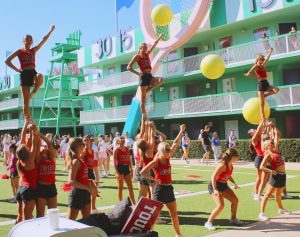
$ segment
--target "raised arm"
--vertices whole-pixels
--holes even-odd
[[[162,37],[164,35],[160,34],[158,38],[156,39],[158,40],[155,40],[153,45],[151,47],[147,52],[148,55],[152,53],[158,43]]]
[[[180,143],[180,141],[182,137],[182,135],[186,128],[186,126],[187,125],[183,124],[180,126],[180,130],[171,147],[170,152],[170,156],[172,156],[176,150]]]
[[[7,58],[5,61],[6,65],[11,68],[15,71],[20,73],[22,70],[16,67],[12,62],[13,59],[18,56],[21,50],[19,49],[15,51],[9,56]]]
[[[260,139],[259,138],[261,137],[263,128],[264,121],[262,119],[260,123],[258,126],[256,131],[253,136],[252,135],[251,141],[253,145],[257,145],[257,143]]]
[[[156,132],[160,137],[161,135],[162,141],[166,141],[167,140],[167,136],[162,132],[156,129]]]
[[[150,123],[149,136],[149,148],[147,150],[147,156],[149,157],[153,157],[153,154],[155,142],[155,138],[156,130],[155,126],[153,122]]]
[[[45,136],[41,133],[39,133],[39,135],[43,141],[44,140],[46,142],[50,156],[50,159],[54,161],[56,160],[55,151],[53,146],[50,140]]]
[[[271,55],[273,51],[273,48],[271,47],[267,55],[266,56],[264,61],[262,65],[265,66],[266,66],[267,62],[268,62]]]
[[[127,70],[139,76],[142,76],[142,73],[135,70],[134,70],[133,66],[135,62],[136,63],[138,59],[138,54],[136,54],[131,60],[128,65],[127,68]]]
[[[22,144],[26,144],[26,132],[29,122],[27,119],[25,119],[23,127],[21,133],[21,137],[20,141],[21,139],[20,143]]]
[[[55,27],[56,26],[52,25],[50,30],[42,39],[38,44],[39,45],[37,45],[33,48],[35,53],[36,52],[44,45],[44,44],[48,39],[53,31],[54,31]]]

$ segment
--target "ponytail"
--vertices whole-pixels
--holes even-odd
[[[238,151],[234,148],[228,148],[224,154],[223,154],[221,158],[222,162],[224,162],[227,166],[227,164],[232,158],[232,157],[236,156],[240,156],[239,155]]]

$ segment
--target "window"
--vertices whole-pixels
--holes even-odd
[[[18,119],[19,117],[19,113],[17,112],[12,112],[11,115],[11,119]]]
[[[222,81],[223,89],[223,93],[226,93],[235,91],[235,78],[226,78],[228,79],[223,79]]]
[[[13,94],[11,95],[12,99],[18,98],[18,94]]]
[[[117,106],[117,100],[116,96],[111,96],[110,98],[109,105],[110,103],[110,107],[114,107]]]
[[[219,39],[219,42],[220,48],[226,48],[232,46],[232,36],[229,36]]]
[[[186,85],[186,97],[191,97],[200,96],[200,85],[196,84],[192,84],[190,85]]]
[[[127,68],[128,64],[121,64],[121,72],[123,72],[127,71]]]
[[[130,105],[134,96],[135,95],[122,95],[122,105]]]
[[[286,34],[290,32],[291,31],[291,27],[294,27],[292,26],[296,27],[297,30],[296,23],[294,22],[290,22],[292,23],[279,23],[279,30],[280,34]]]
[[[258,40],[262,39],[263,32],[264,34],[265,32],[268,38],[270,36],[270,32],[268,28],[266,27],[262,28],[261,28],[254,30],[253,35],[255,41]]]
[[[300,68],[296,68],[292,69],[287,69],[283,70],[283,84],[286,85],[296,84],[300,84]]]
[[[184,57],[192,56],[198,54],[198,48],[196,47],[190,47],[188,48],[184,48]]]

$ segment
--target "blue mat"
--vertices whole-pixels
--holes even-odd
[[[122,134],[123,134],[126,132],[128,132],[130,137],[134,138],[137,133],[139,126],[141,121],[142,115],[140,107],[140,103],[139,99],[135,97],[135,98],[132,99],[132,101],[128,115]]]

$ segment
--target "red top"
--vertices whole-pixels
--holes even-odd
[[[267,73],[265,69],[266,68],[262,66],[258,66],[257,70],[255,72],[257,76],[257,77],[262,78],[267,78]]]
[[[216,179],[217,181],[222,183],[226,183],[231,175],[232,175],[233,171],[233,166],[232,169],[228,169],[227,167],[226,171],[222,172]]]
[[[144,155],[143,157],[143,161],[142,166],[144,167],[151,162],[154,158],[155,157],[151,157],[149,158]]]
[[[277,154],[273,154],[271,155],[270,155],[272,159],[271,163],[270,161],[270,167],[271,165],[272,170],[276,170],[279,166],[284,165],[285,165],[285,162],[281,155]]]
[[[148,54],[140,54],[139,52],[138,56],[137,63],[141,71],[142,72],[146,71],[150,71],[152,69],[150,59]]]
[[[254,146],[254,148],[256,152],[257,155],[263,157],[264,155],[264,154],[262,150],[261,140],[258,140],[257,144]]]
[[[55,183],[55,173],[56,167],[55,162],[49,159],[43,159],[39,162],[38,167],[38,181],[40,181],[44,183],[51,184]]]
[[[129,149],[128,147],[124,147],[125,149],[123,152],[119,146],[116,150],[116,152],[118,152],[117,156],[116,165],[120,165],[118,164],[125,165],[130,165],[130,154]]]
[[[81,165],[77,172],[76,177],[76,181],[84,185],[89,185],[88,172],[88,167],[85,162],[80,159],[78,159],[81,164]]]
[[[170,160],[169,159],[163,160],[167,163],[165,164],[164,165],[161,158],[157,158],[159,159],[156,159],[158,166],[157,164],[157,168],[154,169],[155,178],[158,180],[160,180],[160,184],[170,184],[172,183],[171,168]]]
[[[88,168],[93,169],[94,167],[94,154],[93,149],[90,154],[86,148],[85,150],[86,153],[83,159],[86,164]]]
[[[136,156],[136,160],[140,165],[140,159],[141,161],[140,155],[140,154],[141,153],[137,152]]]
[[[22,179],[21,185],[24,186],[29,186],[31,188],[36,189],[37,185],[37,170],[38,169],[34,168],[30,170],[25,170],[25,169],[23,170],[21,175]]]
[[[35,53],[33,48],[29,50],[23,49],[22,48],[18,56],[20,63],[21,69],[25,68],[26,67],[31,66],[35,67]]]
[[[12,155],[10,158],[10,173],[12,173],[16,171],[17,171],[17,167],[16,166],[18,160],[16,156],[13,154]]]

